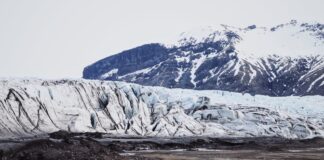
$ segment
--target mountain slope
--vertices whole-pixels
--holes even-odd
[[[280,25],[270,28],[258,27],[254,25],[244,28],[239,28],[223,25],[217,28],[210,27],[200,30],[181,34],[180,40],[175,45],[151,44],[144,45],[106,58],[86,67],[83,72],[83,78],[90,79],[113,80],[132,82],[144,85],[161,86],[172,88],[207,89],[213,89],[246,93],[276,96],[301,95],[324,95],[324,25],[318,24],[299,23],[294,20],[289,23]]]
[[[48,81],[33,79],[1,79],[0,84],[0,130],[1,138],[30,136],[62,130],[74,132],[102,132],[117,135],[162,136],[226,136],[235,137],[278,136],[293,138],[306,138],[324,135],[323,115],[324,109],[322,105],[324,100],[322,96],[290,97],[283,97],[253,96],[221,91],[197,91],[178,89],[170,89],[159,87],[144,87],[139,85],[120,82],[76,80],[66,80]]]

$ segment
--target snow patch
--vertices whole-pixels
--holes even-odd
[[[116,68],[113,69],[106,73],[100,76],[102,77],[99,78],[104,79],[108,78],[112,76],[113,76],[113,75],[118,73],[118,69]]]

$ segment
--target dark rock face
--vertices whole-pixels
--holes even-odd
[[[244,41],[239,34],[233,31],[224,31],[224,38],[217,40],[217,32],[209,37],[198,43],[195,39],[181,39],[181,46],[170,47],[166,47],[160,44],[149,44],[125,51],[101,60],[85,68],[83,72],[83,78],[88,79],[116,80],[136,83],[144,85],[157,86],[162,86],[172,88],[183,88],[203,90],[208,89],[213,89],[238,92],[254,94],[260,94],[273,96],[306,95],[324,95],[324,57],[320,55],[316,56],[292,57],[273,55],[252,59],[248,59],[240,58],[240,55],[236,48],[238,41]],[[301,24],[301,32],[311,32],[321,41],[323,40],[319,36],[322,32],[323,25],[317,24],[313,25],[307,24]],[[275,32],[286,26],[284,25],[279,25],[271,29],[271,32]],[[256,30],[256,25],[245,28],[248,30]],[[288,25],[296,25],[294,21]]]
[[[99,75],[101,75],[115,68],[118,68],[118,74],[121,75],[129,73],[134,72],[143,68],[151,67],[164,60],[168,59],[168,53],[166,48],[158,44],[148,44],[129,50],[125,51],[117,55],[112,56],[101,60],[92,65],[85,68],[83,75],[89,79],[97,79]],[[116,79],[116,75],[112,75],[109,79]]]

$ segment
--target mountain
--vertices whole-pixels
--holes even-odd
[[[274,97],[258,95],[253,96],[245,94],[222,91],[198,91],[183,89],[169,89],[161,87],[152,87],[122,82],[87,80],[51,80],[29,79],[0,79],[0,132],[1,138],[32,136],[62,130],[73,132],[100,132],[115,135],[158,136],[167,137],[190,136],[242,137],[275,136],[290,138],[308,138],[316,136],[324,136],[323,114],[324,110],[323,106],[324,96],[310,96],[298,97],[294,96],[284,97]]]
[[[310,95],[324,95],[324,25],[317,23],[302,23],[292,20],[291,22],[268,28],[252,25],[245,28],[240,28],[223,25],[216,27],[208,27],[203,29],[182,33],[178,41],[173,44],[166,44],[158,43],[146,44],[105,58],[86,67],[83,72],[83,78],[88,79],[110,80],[131,82],[151,86],[162,86],[170,88],[183,88],[201,90],[210,90],[212,89],[245,93],[275,96],[282,96],[297,95],[301,96]]]

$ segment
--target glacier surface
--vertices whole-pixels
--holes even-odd
[[[115,135],[150,136],[168,137],[173,136],[199,136],[232,137],[278,136],[288,138],[307,138],[324,135],[324,96],[309,96],[299,97],[295,96],[283,97],[274,97],[257,95],[253,96],[246,94],[214,90],[201,91],[186,89],[169,89],[161,87],[152,87],[122,82],[87,80],[80,79],[76,80],[9,79],[8,79],[0,79],[0,138],[12,138],[38,135],[61,130],[66,130],[72,132],[102,132]]]

